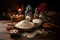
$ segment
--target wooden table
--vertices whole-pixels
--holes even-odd
[[[60,30],[56,29],[58,30],[52,32],[48,32],[50,33],[46,35],[41,35],[39,34],[35,36],[36,37],[29,39],[31,38],[22,37],[24,36],[15,37],[14,39],[9,36],[11,35],[9,35],[7,30],[6,29],[7,24],[6,26],[7,22],[8,21],[0,21],[0,40],[59,40],[60,39],[59,36],[60,33],[59,32]]]

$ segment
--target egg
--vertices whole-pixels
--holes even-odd
[[[13,29],[8,32],[11,34],[17,34],[19,31],[17,29]]]

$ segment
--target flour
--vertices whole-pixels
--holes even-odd
[[[33,23],[26,20],[22,20],[22,21],[16,24],[15,27],[23,29],[26,29],[34,27],[34,24]]]

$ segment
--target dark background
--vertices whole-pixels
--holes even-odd
[[[60,10],[60,1],[58,0],[0,0],[0,18],[2,16],[2,12],[7,12],[7,8],[13,9],[18,7],[19,5],[19,8],[22,4],[25,8],[27,4],[30,4],[32,7],[32,9],[36,9],[34,8],[36,7],[41,4],[41,3],[45,1],[48,5],[49,8],[48,9],[50,10],[59,12]],[[58,18],[60,16],[58,16],[60,13],[59,14],[57,13]]]
[[[36,7],[44,1],[47,3],[51,10],[54,10],[59,11],[60,7],[59,4],[60,6],[60,1],[58,0],[0,0],[0,12],[5,11],[6,11],[6,8],[13,8],[13,5],[19,5],[19,6],[23,4],[24,4],[25,7],[28,3],[29,4],[34,8]]]

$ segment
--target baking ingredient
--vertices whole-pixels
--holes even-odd
[[[23,29],[28,29],[34,27],[34,24],[33,23],[26,20],[23,20],[21,21],[15,25],[15,27]]]

